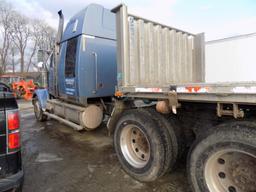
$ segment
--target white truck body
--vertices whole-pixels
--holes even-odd
[[[256,48],[256,33],[238,36],[217,40],[206,42],[205,51],[205,55],[206,63],[205,67],[206,73],[206,82],[212,83],[221,82],[241,82],[256,81],[255,71],[256,69],[256,56],[255,52]]]

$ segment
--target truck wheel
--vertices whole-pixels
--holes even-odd
[[[41,108],[37,97],[34,97],[32,103],[33,103],[35,116],[38,121],[42,122],[47,120],[47,116],[43,114],[43,112],[42,108]]]
[[[178,140],[180,140],[180,135],[176,132],[179,132],[179,129],[176,129],[176,125],[175,127],[174,124],[165,117],[152,108],[148,108],[147,110],[150,114],[153,120],[157,122],[158,128],[161,130],[162,134],[166,141],[166,158],[165,156],[166,164],[166,169],[168,172],[172,170],[177,160],[178,155],[180,146]]]
[[[165,160],[166,154],[166,148],[165,139],[159,130],[157,124],[147,112],[135,109],[127,111],[123,114],[117,123],[114,135],[114,144],[117,155],[122,167],[129,175],[138,180],[144,182],[148,182],[153,181],[164,174],[166,170]]]
[[[223,125],[216,127],[216,130],[197,143],[190,153],[190,157],[188,165],[188,169],[191,183],[194,191],[199,192],[251,192],[256,191],[256,123],[236,122]]]

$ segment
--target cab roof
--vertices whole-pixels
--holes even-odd
[[[116,40],[116,33],[115,14],[110,11],[111,10],[106,9],[102,6],[97,4],[91,4],[79,12],[69,20],[66,27],[62,38],[62,42],[80,35],[83,34],[97,37]]]

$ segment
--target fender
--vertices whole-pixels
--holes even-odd
[[[46,105],[47,101],[49,98],[49,94],[47,89],[38,89],[36,90],[35,91],[33,97],[33,98],[37,97],[41,108],[43,109],[41,110],[45,110],[46,109]]]

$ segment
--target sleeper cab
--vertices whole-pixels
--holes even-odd
[[[60,97],[67,100],[73,101],[80,104],[86,104],[88,99],[92,98],[109,97],[114,95],[115,87],[117,83],[116,76],[117,71],[116,62],[116,37],[115,14],[99,5],[91,4],[73,17],[67,24],[61,43],[61,56],[58,71],[58,81]]]

